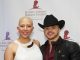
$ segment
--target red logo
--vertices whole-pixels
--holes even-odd
[[[38,3],[38,1],[36,0],[34,0],[33,9],[38,9],[39,8]]]
[[[70,38],[68,35],[69,35],[69,31],[67,30],[65,30],[64,33],[64,39],[66,40]]]

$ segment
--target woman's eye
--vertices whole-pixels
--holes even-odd
[[[30,27],[32,26],[27,26]]]
[[[24,27],[22,24],[20,27]]]

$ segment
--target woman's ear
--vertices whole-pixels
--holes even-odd
[[[19,27],[17,27],[16,31],[17,29],[17,33],[19,31]]]
[[[34,30],[34,27],[33,28]]]
[[[19,27],[17,27],[17,30],[19,30]]]
[[[32,27],[32,32],[34,28],[35,27]]]

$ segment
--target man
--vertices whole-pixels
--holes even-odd
[[[55,16],[51,15],[47,15],[44,20],[44,25],[43,25],[39,23],[38,24],[44,31],[44,35],[46,36],[47,40],[44,45],[43,44],[40,48],[43,55],[43,60],[80,60],[80,49],[78,44],[74,42],[69,41],[62,39],[60,35],[59,36],[60,31],[64,26],[65,25],[65,21],[63,20],[58,21],[58,20]]]

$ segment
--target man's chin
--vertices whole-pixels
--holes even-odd
[[[48,40],[52,40],[54,38],[48,38]]]
[[[56,38],[57,37],[48,37],[48,40],[52,40]]]

